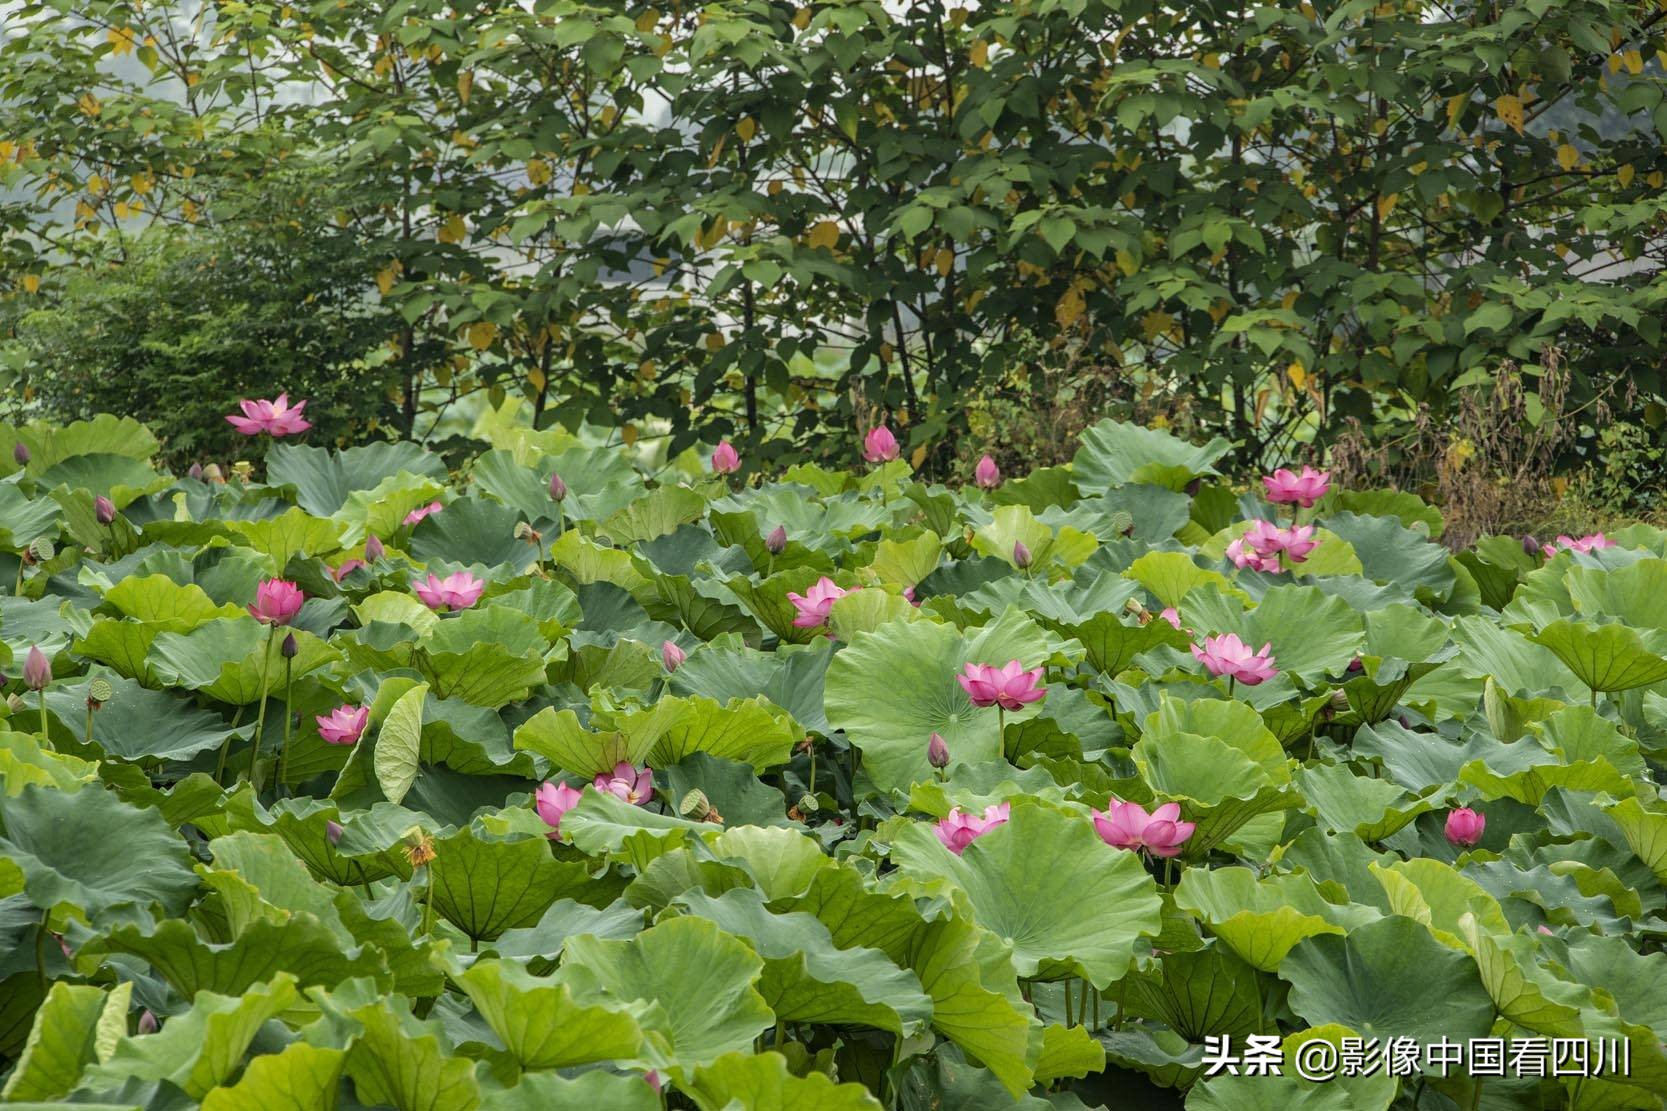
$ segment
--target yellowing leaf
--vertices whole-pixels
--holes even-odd
[[[531,159],[527,164],[526,170],[529,182],[534,185],[542,185],[548,183],[552,178],[552,171],[550,165],[542,159]]]
[[[808,6],[804,7],[800,7],[795,13],[792,21],[795,28],[802,31],[807,27],[811,20],[811,12]]]
[[[626,446],[634,445],[638,437],[638,431],[634,424],[627,423],[621,427],[621,437]]]
[[[41,283],[41,279],[39,275],[35,274],[25,274],[22,279],[22,287],[26,293],[34,294],[39,291]]]
[[[1578,150],[1570,144],[1564,143],[1557,148],[1556,157],[1559,166],[1566,171],[1574,169],[1579,163],[1580,157]]]
[[[128,28],[110,28],[107,32],[107,37],[112,46],[112,55],[121,56],[130,53],[134,50],[136,39],[134,32]]]
[[[756,133],[756,123],[749,115],[739,120],[736,126],[736,132],[743,141],[750,141]]]
[[[1522,134],[1525,120],[1523,100],[1514,95],[1508,94],[1500,97],[1495,101],[1495,108],[1499,119],[1519,134]]]
[[[402,265],[399,260],[392,260],[388,265],[377,273],[376,282],[380,293],[384,296],[390,293],[397,280],[402,269]]]
[[[1115,252],[1114,260],[1117,268],[1125,277],[1134,276],[1140,265],[1128,251],[1120,249]]]
[[[658,22],[658,14],[652,9],[646,9],[636,19],[635,26],[638,31],[644,33],[652,31]]]
[[[147,173],[140,173],[132,176],[130,183],[134,192],[143,195],[150,193],[154,186],[154,179]]]
[[[1379,220],[1387,219],[1398,203],[1398,193],[1393,193],[1379,197],[1376,206]]]
[[[1299,390],[1306,389],[1308,378],[1307,372],[1300,363],[1292,362],[1287,368],[1287,376],[1294,387]]]
[[[1635,168],[1630,164],[1625,164],[1618,168],[1616,172],[1618,181],[1623,188],[1629,186],[1635,175]]]
[[[969,62],[975,67],[982,68],[987,64],[988,54],[988,43],[981,39],[974,42],[968,52]]]
[[[494,341],[498,331],[497,325],[489,321],[475,321],[468,325],[465,331],[465,338],[472,348],[478,351],[485,351]]]
[[[457,91],[462,104],[467,105],[470,99],[474,78],[473,70],[464,70],[459,73],[457,79]]]
[[[1635,76],[1642,73],[1644,64],[1641,52],[1635,48],[1624,52],[1621,57],[1628,73]]]
[[[437,233],[437,237],[440,242],[449,244],[461,242],[466,235],[467,227],[461,214],[451,213],[444,222]]]
[[[90,93],[85,93],[76,101],[77,105],[84,114],[96,117],[101,113],[102,107],[97,97]]]
[[[1061,327],[1069,327],[1082,316],[1085,309],[1085,301],[1080,291],[1073,285],[1057,303],[1055,309],[1055,318]]]
[[[936,268],[939,276],[947,276],[953,271],[955,258],[954,251],[947,249],[940,249],[936,254]]]
[[[823,220],[814,225],[810,230],[807,239],[808,245],[814,248],[819,248],[823,247],[831,249],[837,245],[839,237],[839,231],[837,223],[831,220]]]
[[[1450,126],[1457,129],[1463,113],[1469,102],[1469,92],[1457,94],[1448,100],[1447,107],[1447,116]]]

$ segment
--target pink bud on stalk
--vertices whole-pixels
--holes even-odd
[[[950,754],[944,738],[935,731],[930,737],[927,752],[928,763],[933,767],[940,770],[947,767],[950,761]]]

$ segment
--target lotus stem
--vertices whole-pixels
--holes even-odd
[[[40,721],[41,747],[46,751],[52,751],[49,734],[46,711],[45,690],[43,686],[38,692],[38,706]],[[90,720],[89,723],[89,735],[88,739],[90,745]]]
[[[817,753],[814,743],[810,746],[809,755],[809,764],[808,793],[814,796],[816,792]]]
[[[1101,1009],[1101,991],[1095,986],[1092,993],[1093,1013],[1093,1024],[1092,1029],[1097,1031],[1102,1027]]]
[[[1088,997],[1091,985],[1088,979],[1084,978],[1080,983],[1077,1014],[1078,1023],[1086,1025],[1088,1012]]]
[[[45,911],[42,916],[37,932],[35,943],[35,961],[37,973],[41,990],[44,997],[48,989],[48,981],[45,969],[45,940],[48,935],[48,924],[50,920],[50,911]]]
[[[286,777],[287,757],[290,749],[292,729],[292,659],[285,655],[285,682],[286,686],[283,729],[283,746],[279,754],[276,789],[280,796],[286,791]]]
[[[268,696],[271,648],[274,642],[277,625],[273,624],[269,628],[269,633],[263,648],[263,657],[261,683],[261,691],[258,705],[257,718],[249,766],[248,779],[258,794],[257,769],[259,751],[263,734],[264,720]]]
[[[431,937],[433,925],[433,886],[432,865],[426,864],[422,866],[426,869],[426,880],[424,898],[423,933],[425,937]]]
[[[240,705],[236,710],[232,722],[225,739],[220,747],[214,779],[217,786],[223,785],[223,776],[227,763],[233,732],[239,724],[245,707]]]
[[[1236,685],[1236,676],[1229,675],[1228,691],[1230,699],[1231,698],[1235,697]]]
[[[14,597],[22,598],[25,564],[22,553],[19,554],[19,563],[14,588]]]
[[[1068,977],[1063,984],[1064,1010],[1064,1026],[1069,1027],[1074,1025],[1072,1002],[1071,982]]]
[[[996,708],[998,712],[998,731],[999,751],[1005,760],[1007,752],[1005,741],[1005,712],[1003,707],[998,704]]]

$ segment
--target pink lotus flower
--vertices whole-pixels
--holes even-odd
[[[1020,710],[1024,705],[1043,699],[1047,690],[1039,683],[1044,670],[1040,667],[1026,671],[1019,660],[1013,660],[999,668],[992,665],[968,663],[956,678],[976,707],[983,708],[995,705],[1009,711]]]
[[[276,400],[240,400],[243,416],[229,415],[225,418],[241,433],[250,436],[266,433],[274,438],[303,432],[312,427],[301,414],[308,402],[304,399],[291,406],[286,393],[281,393]]]
[[[413,509],[403,519],[402,523],[406,526],[414,526],[430,515],[441,511],[444,507],[440,501],[436,500],[426,505]]]
[[[833,603],[850,592],[840,587],[825,575],[811,586],[804,595],[788,591],[787,598],[798,612],[792,623],[796,628],[814,628],[826,624]]]
[[[919,608],[922,600],[917,597],[915,591],[915,585],[903,587],[901,594],[912,606]]]
[[[373,561],[383,558],[385,551],[384,545],[376,534],[370,534],[366,540],[364,549],[366,560]]]
[[[477,601],[484,589],[485,583],[466,571],[460,571],[441,579],[431,572],[425,580],[413,580],[411,585],[418,596],[431,610],[459,610],[468,608]]]
[[[662,645],[662,658],[664,666],[668,673],[673,672],[686,660],[686,652],[671,640],[665,640]]]
[[[1305,465],[1299,475],[1285,468],[1276,469],[1273,474],[1262,479],[1266,489],[1268,500],[1274,503],[1295,503],[1309,509],[1328,492],[1330,485],[1329,472],[1319,471]]]
[[[720,475],[734,473],[740,469],[740,460],[737,450],[726,440],[722,440],[714,451],[711,460],[711,464],[713,472]]]
[[[927,751],[928,763],[933,767],[940,770],[947,767],[950,761],[950,753],[943,737],[938,732],[933,732],[930,736]]]
[[[1160,611],[1159,616],[1177,630],[1181,629],[1181,619],[1177,609],[1174,607],[1167,607]]]
[[[1169,858],[1179,854],[1184,843],[1194,832],[1196,823],[1180,821],[1180,805],[1172,802],[1161,805],[1149,814],[1138,803],[1121,801],[1114,798],[1109,801],[1107,812],[1092,811],[1095,829],[1101,838],[1111,847],[1143,850],[1154,856]]]
[[[330,573],[334,581],[339,583],[354,570],[368,566],[364,560],[353,558],[349,558],[338,567],[331,569]]]
[[[1486,816],[1466,807],[1453,810],[1447,816],[1444,833],[1450,843],[1458,847],[1470,847],[1478,843],[1483,835],[1486,823]]]
[[[23,679],[29,689],[39,691],[48,685],[52,679],[52,666],[49,659],[38,646],[31,646],[23,670]]]
[[[1274,667],[1275,657],[1269,652],[1271,642],[1264,645],[1259,652],[1255,652],[1235,634],[1230,633],[1212,637],[1207,637],[1202,648],[1192,645],[1192,653],[1215,676],[1226,676],[1248,686],[1254,686],[1274,677],[1278,673]]]
[[[546,781],[540,785],[535,794],[535,809],[539,816],[551,829],[547,837],[553,840],[559,837],[561,820],[565,813],[577,805],[582,800],[582,791],[567,784]]]
[[[992,457],[986,454],[979,461],[975,469],[975,483],[980,487],[987,490],[996,488],[1000,484],[1001,478],[1000,472]]]
[[[964,813],[958,806],[951,810],[947,816],[935,824],[934,831],[941,843],[958,857],[971,842],[991,829],[1008,822],[1011,804],[1004,802],[986,807],[982,819]]]
[[[296,584],[287,580],[269,579],[261,582],[257,588],[255,602],[248,607],[249,613],[262,623],[272,625],[286,625],[293,619],[302,607],[305,596]]]
[[[108,526],[113,523],[116,515],[116,510],[110,498],[102,494],[95,497],[95,518],[99,524]]]
[[[639,772],[628,761],[619,761],[611,773],[599,773],[593,781],[596,788],[634,805],[646,805],[654,796],[652,768],[646,767]]]
[[[347,746],[355,744],[361,737],[368,722],[369,707],[342,705],[327,715],[314,715],[321,739],[330,744]]]
[[[1285,555],[1293,564],[1303,562],[1314,549],[1318,547],[1319,542],[1312,539],[1315,530],[1313,525],[1280,529],[1280,543]]]
[[[1581,553],[1589,553],[1595,550],[1615,547],[1617,543],[1600,532],[1575,538],[1560,533],[1554,543],[1546,543],[1541,550],[1546,558],[1551,558],[1559,548]]]
[[[1230,542],[1226,549],[1225,555],[1239,568],[1256,570],[1267,573],[1276,573],[1282,569],[1277,549],[1263,550],[1272,546],[1273,539],[1268,533],[1268,529],[1277,534],[1278,529],[1266,522],[1258,521],[1245,535]]]
[[[863,458],[870,463],[878,463],[896,460],[900,453],[899,444],[892,432],[884,425],[879,425],[869,431],[865,437]]]

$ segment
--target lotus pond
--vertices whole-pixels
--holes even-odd
[[[267,439],[226,481],[158,473],[150,433],[127,419],[0,429],[0,666],[8,679],[0,735],[0,1099],[13,1105],[188,1109],[879,1108],[1660,1108],[1667,1089],[1667,810],[1656,779],[1667,740],[1667,534],[1649,527],[1539,545],[1499,536],[1449,553],[1439,512],[1410,494],[1336,489],[1315,473],[1277,474],[1247,492],[1215,469],[1227,449],[1109,420],[1088,432],[1072,465],[1004,478],[983,465],[959,488],[918,483],[889,434],[854,446],[849,473],[802,466],[765,482],[731,449],[649,466],[632,450],[492,416],[474,430],[489,449],[456,468],[410,443],[335,450]]]

